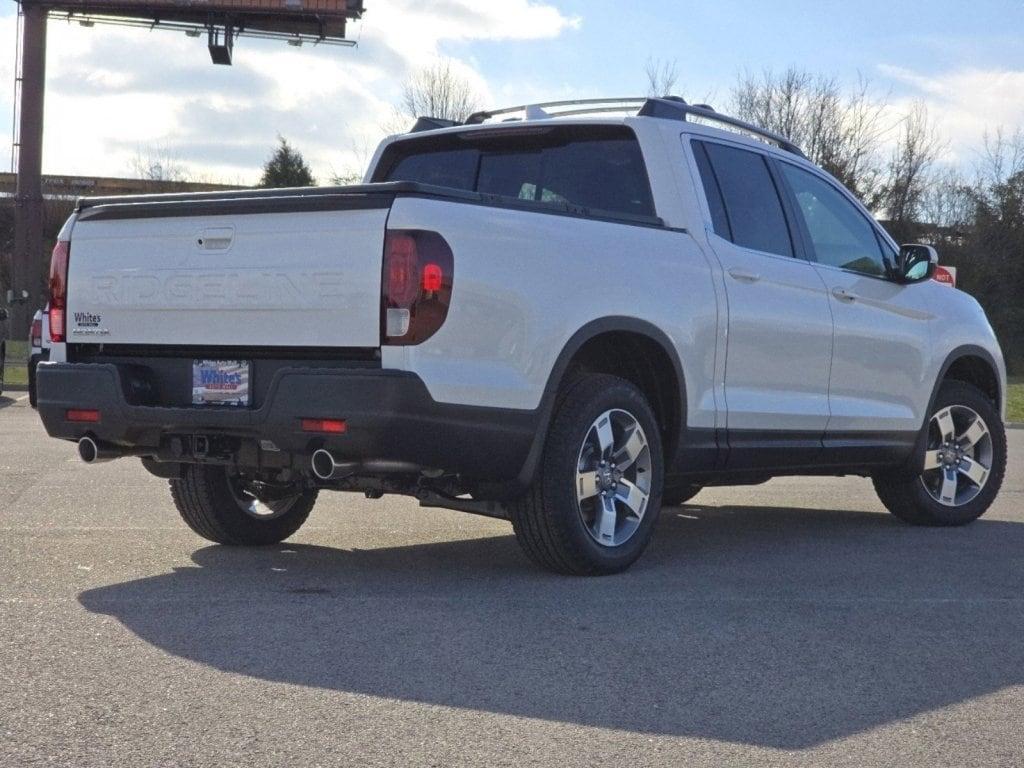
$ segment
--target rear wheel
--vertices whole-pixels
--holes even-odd
[[[923,456],[916,457],[916,466],[922,470],[918,474],[898,472],[875,476],[874,484],[880,499],[894,515],[913,525],[952,526],[968,524],[985,513],[998,494],[1005,472],[1007,448],[1005,431],[998,409],[980,390],[964,382],[950,381],[942,384],[923,441]]]
[[[28,383],[29,403],[32,408],[37,408],[36,377],[37,379],[38,360],[30,359],[28,370]]]
[[[292,536],[307,519],[317,499],[317,490],[268,488],[245,478],[227,467],[210,465],[187,465],[182,477],[169,482],[173,500],[182,518],[193,531],[205,539],[221,544],[255,546],[276,544]]]
[[[663,463],[659,430],[652,411],[642,393],[627,381],[609,375],[589,375],[577,380],[561,399],[546,440],[542,460],[532,489],[510,507],[516,537],[530,558],[547,569],[566,574],[597,575],[619,572],[629,567],[645,550],[661,506]]]

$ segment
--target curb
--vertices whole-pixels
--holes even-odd
[[[1007,429],[1024,430],[1024,423],[1020,422],[1007,422],[1006,425]]]
[[[3,389],[3,393],[10,392],[16,392],[23,393],[28,391],[28,385],[20,385],[4,384]],[[1024,425],[1020,426],[1024,427]]]

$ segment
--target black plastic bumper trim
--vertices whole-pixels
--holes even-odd
[[[385,461],[407,463],[460,475],[473,481],[503,483],[518,477],[533,443],[539,421],[539,412],[444,404],[433,400],[421,378],[412,373],[392,370],[288,368],[276,372],[263,405],[259,408],[207,407],[174,408],[130,405],[125,398],[116,364],[42,363],[38,371],[38,410],[49,435],[74,441],[87,434],[116,446],[157,450],[165,437],[200,434],[272,441],[282,452],[306,456],[314,446],[327,448],[341,460],[357,462]],[[347,420],[348,431],[340,436],[316,435],[301,431],[301,418],[339,418]],[[68,408],[98,409],[102,420],[96,424],[69,423],[64,419]]]

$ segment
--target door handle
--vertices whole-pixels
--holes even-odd
[[[836,287],[832,289],[832,295],[838,300],[851,303],[857,300],[858,296],[842,288]]]
[[[737,268],[733,268],[728,270],[729,275],[738,281],[742,282],[751,283],[757,282],[762,278],[759,274],[750,272]]]

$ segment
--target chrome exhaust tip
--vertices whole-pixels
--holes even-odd
[[[352,475],[357,465],[350,463],[339,463],[327,449],[318,449],[313,454],[311,460],[311,470],[314,476],[323,481],[330,481],[342,479]]]
[[[92,438],[87,436],[81,438],[78,442],[78,453],[81,460],[86,464],[90,464],[102,461],[100,448]]]
[[[79,458],[86,464],[101,463],[125,457],[146,455],[141,449],[124,447],[104,444],[89,436],[84,436],[77,442]]]

